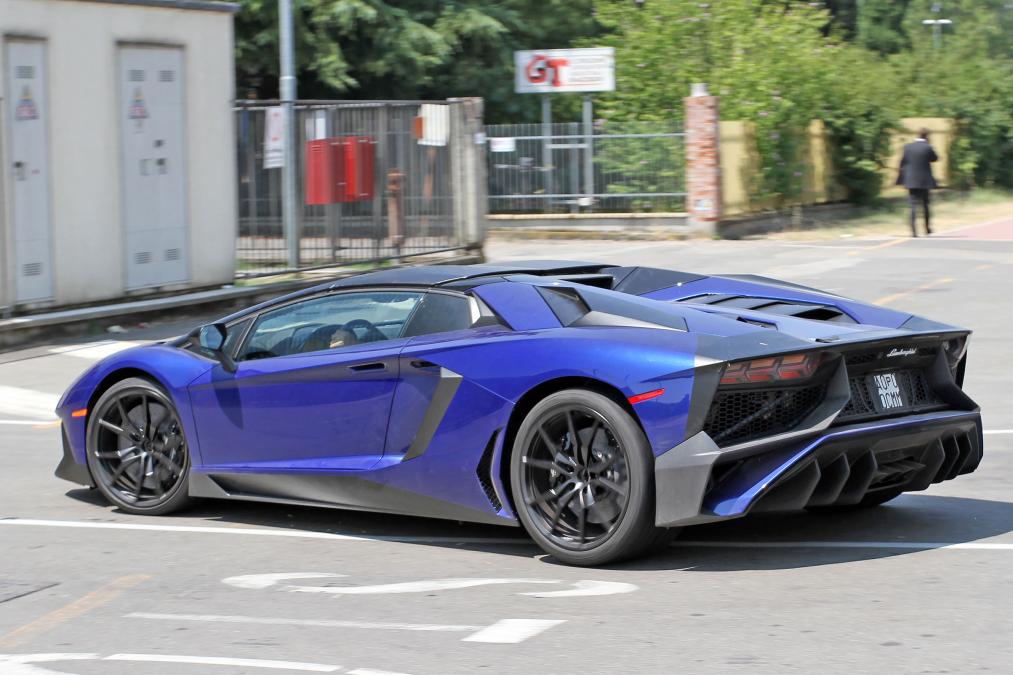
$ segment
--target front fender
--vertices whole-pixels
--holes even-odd
[[[63,424],[72,457],[81,464],[86,463],[85,454],[88,416],[72,417],[72,411],[86,409],[97,399],[97,394],[112,381],[133,375],[146,377],[155,381],[165,389],[179,412],[188,442],[196,452],[197,443],[186,387],[194,379],[214,366],[214,362],[185,350],[160,344],[132,348],[107,357],[83,373],[66,391],[57,405],[56,412]]]

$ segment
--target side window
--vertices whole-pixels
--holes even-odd
[[[238,342],[242,338],[253,319],[251,318],[229,326],[227,330],[226,339],[223,346],[223,351],[229,354],[233,354],[238,346]]]
[[[403,337],[412,337],[461,330],[472,327],[479,318],[476,311],[474,315],[472,302],[468,298],[442,293],[431,292],[426,294],[418,308],[405,328]]]
[[[258,318],[238,356],[238,360],[262,359],[345,347],[357,344],[389,340],[400,336],[407,320],[423,296],[419,291],[364,291],[335,294],[294,303],[266,313]]]

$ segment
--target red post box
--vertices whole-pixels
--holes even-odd
[[[309,205],[319,205],[337,202],[337,166],[335,160],[335,153],[332,147],[332,139],[321,139],[307,142],[305,150],[305,202]]]
[[[375,191],[375,163],[374,138],[366,136],[347,136],[307,141],[305,159],[306,170],[305,179],[306,204],[316,205],[358,201],[372,199]]]
[[[343,143],[344,189],[340,201],[348,202],[372,199],[374,195],[375,182],[374,169],[374,142],[372,137],[362,136],[351,136],[342,138]]]

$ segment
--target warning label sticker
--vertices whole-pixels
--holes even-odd
[[[35,120],[39,118],[39,113],[30,88],[27,84],[23,89],[16,106],[15,117],[17,121]]]
[[[136,89],[128,111],[128,119],[137,120],[147,119],[149,117],[145,101],[142,90],[138,87]]]

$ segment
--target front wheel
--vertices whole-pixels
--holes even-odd
[[[112,504],[129,513],[159,515],[177,510],[189,503],[188,490],[189,453],[178,414],[169,396],[159,387],[146,379],[130,378],[114,384],[99,399],[89,415],[87,437],[87,462],[97,487]]]
[[[604,564],[635,556],[666,538],[667,531],[654,527],[655,506],[654,501],[653,458],[647,438],[631,415],[612,399],[592,391],[573,389],[552,394],[534,406],[522,423],[515,438],[510,463],[512,493],[519,518],[528,532],[544,551],[563,562],[583,566]]]

